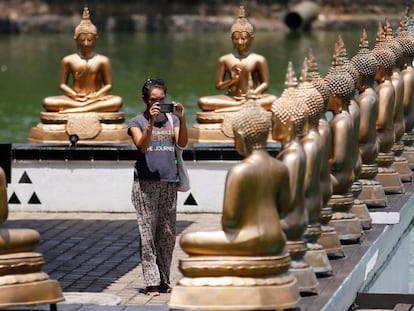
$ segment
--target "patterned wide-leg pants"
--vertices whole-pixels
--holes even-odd
[[[170,283],[170,271],[176,236],[176,216],[177,194],[177,183],[171,182],[149,181],[143,181],[135,180],[133,184],[132,195],[132,202],[136,210],[138,226],[140,238],[140,253],[145,286],[158,286],[161,282]]]

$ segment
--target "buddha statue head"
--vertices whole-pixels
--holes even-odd
[[[333,55],[332,62],[333,66],[329,69],[327,74],[324,79],[327,84],[330,96],[330,98],[328,106],[328,110],[332,111],[334,114],[341,112],[344,107],[344,104],[348,104],[350,100],[354,97],[355,91],[355,84],[353,79],[349,73],[342,67],[343,61],[338,55],[339,51],[338,52],[339,47],[337,45]],[[339,102],[343,103],[341,108]]]
[[[235,139],[235,147],[240,154],[244,156],[248,156],[252,150],[265,149],[267,144],[267,140],[271,124],[271,112],[264,110],[253,98],[249,98],[243,106],[238,112],[234,113],[226,114],[223,121],[222,128],[223,133],[228,137]],[[253,94],[251,91],[249,94]]]
[[[84,33],[85,34],[92,34],[96,36],[97,38],[97,29],[90,19],[89,9],[85,5],[83,12],[82,19],[78,26],[75,29],[74,35],[74,39],[76,40],[80,34]]]
[[[382,26],[379,21],[377,31],[376,40],[376,44],[372,50],[372,52],[376,58],[379,64],[379,70],[384,69],[386,75],[390,75],[393,67],[396,62],[394,54],[386,43],[385,40],[385,34]],[[382,76],[376,78],[377,82],[382,80],[386,77]]]
[[[343,67],[351,76],[354,81],[355,85],[358,81],[359,77],[359,74],[357,70],[353,64],[348,57],[347,51],[343,40],[341,35],[338,35],[337,47],[338,49],[338,58],[342,59],[342,64],[338,66],[343,66]]]
[[[299,96],[303,97],[304,104],[307,108],[308,119],[311,126],[317,127],[322,113],[324,108],[324,100],[320,92],[319,92],[311,81],[311,77],[309,75],[308,65],[308,61],[305,56],[302,67],[300,79],[300,82],[297,89],[299,93]]]
[[[238,17],[234,23],[231,28],[231,35],[232,37],[235,32],[247,32],[250,36],[252,39],[254,36],[254,29],[252,25],[245,16],[245,11],[244,6],[240,6],[239,9],[239,13]]]
[[[272,114],[272,137],[276,140],[281,140],[278,135],[288,135],[282,132],[293,132],[295,136],[300,137],[304,136],[305,127],[307,119],[307,108],[303,101],[297,96],[291,96],[292,92],[289,96],[283,97],[278,98],[274,103],[271,108]]]
[[[318,66],[314,55],[311,49],[309,49],[307,58],[308,64],[308,76],[309,80],[322,96],[324,103],[323,108],[323,112],[326,112],[327,104],[329,100],[329,91],[326,83],[322,77],[320,76]]]
[[[369,43],[366,31],[367,30],[363,29],[359,45],[359,49],[355,56],[350,60],[354,65],[358,71],[360,76],[362,75],[364,79],[364,85],[357,84],[358,91],[363,91],[366,86],[372,86],[374,81],[374,76],[378,69],[378,62],[376,58],[370,50],[369,47]]]
[[[403,53],[403,57],[405,57],[405,63],[411,66],[411,64],[414,58],[414,22],[412,18],[407,16],[407,10],[406,13],[402,13],[401,15],[399,28],[397,34],[395,38],[400,44],[402,48]],[[411,27],[412,32],[410,32],[410,28],[408,26],[407,21],[412,24]]]
[[[307,120],[307,108],[301,95],[296,88],[297,81],[291,61],[289,62],[286,75],[285,84],[285,89],[282,94],[271,106],[272,116],[272,135],[273,139],[281,141],[285,137],[294,131],[294,135],[299,137],[303,136],[306,122]]]
[[[330,97],[341,98],[345,101],[349,101],[353,96],[355,91],[354,85],[353,87],[354,82],[349,74],[343,71],[333,69],[325,78],[330,93]],[[328,110],[336,112],[330,108],[333,108],[328,105]]]
[[[395,61],[397,65],[400,63],[400,60],[402,56],[403,50],[403,49],[400,43],[395,39],[393,34],[393,30],[388,18],[386,18],[385,21],[384,26],[385,42],[393,53],[395,57]]]

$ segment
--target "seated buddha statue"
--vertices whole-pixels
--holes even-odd
[[[400,176],[393,166],[395,155],[392,149],[395,142],[395,135],[394,118],[389,116],[394,116],[395,100],[395,90],[391,80],[392,72],[396,62],[396,56],[385,42],[385,32],[380,22],[377,29],[376,44],[372,50],[379,64],[378,69],[375,75],[376,86],[376,90],[378,97],[378,115],[376,124],[377,134],[377,140],[379,148],[379,153],[377,159],[379,169],[375,179],[383,185],[386,194],[391,193],[403,193],[405,189]]]
[[[375,178],[378,172],[377,158],[378,154],[378,144],[377,139],[376,124],[378,113],[378,97],[376,92],[373,87],[374,81],[374,77],[378,68],[378,61],[370,50],[367,34],[364,28],[360,39],[359,50],[351,60],[359,73],[359,77],[356,87],[358,94],[356,101],[359,107],[360,113],[360,121],[358,139],[358,147],[362,162],[360,178],[362,190],[358,197],[361,200],[369,206],[387,206],[387,199],[383,187]]]
[[[306,56],[303,63],[298,91],[303,100],[308,115],[306,129],[301,137],[301,141],[306,155],[306,170],[304,180],[305,206],[308,216],[308,223],[304,238],[307,244],[308,250],[305,255],[305,259],[313,268],[317,275],[324,275],[332,273],[332,269],[326,252],[318,240],[321,235],[321,225],[320,221],[323,202],[322,185],[321,180],[322,176],[323,163],[325,155],[325,148],[323,139],[319,132],[319,121],[324,102],[322,95],[317,89],[311,81],[309,73],[309,64]]]
[[[330,223],[336,230],[341,241],[345,241],[354,242],[360,240],[362,227],[358,218],[351,211],[354,201],[354,196],[352,192],[352,187],[355,180],[355,164],[357,160],[356,146],[358,143],[355,138],[353,119],[349,111],[349,104],[355,93],[355,81],[345,68],[342,67],[343,63],[339,55],[339,50],[340,46],[336,46],[333,57],[332,66],[329,70],[325,78],[329,91],[328,111],[332,112],[333,116],[330,122],[332,133],[332,152],[329,160],[332,186],[332,196],[328,204],[332,207],[333,213],[332,219]]]
[[[401,14],[399,30],[395,38],[401,45],[403,50],[400,65],[401,74],[404,84],[404,91],[403,100],[404,114],[405,132],[403,135],[402,140],[405,144],[403,154],[408,161],[412,170],[414,167],[414,134],[413,130],[414,126],[414,70],[413,66],[414,50],[414,42],[413,33],[409,32],[408,29],[413,29],[414,23],[412,18],[409,14],[409,8],[407,7],[406,11],[402,14]]]
[[[34,252],[40,241],[40,235],[35,229],[13,228],[9,228],[4,224],[7,220],[8,214],[7,182],[4,171],[0,166],[0,269],[0,307],[5,308],[19,306],[42,304],[49,304],[54,306],[58,302],[64,300],[63,294],[57,281],[49,279],[49,276],[40,270],[44,263],[44,258],[40,253]]]
[[[300,93],[298,92],[296,87],[298,83],[294,72],[292,62],[289,62],[285,83],[285,88],[282,94],[273,104],[271,108],[272,114],[272,138],[281,143],[281,148],[276,158],[284,163],[288,169],[290,178],[290,187],[292,210],[286,217],[281,220],[282,227],[286,235],[287,242],[286,247],[292,259],[290,271],[294,274],[298,282],[299,289],[301,293],[316,293],[318,283],[316,279],[316,275],[312,268],[304,259],[307,248],[304,238],[308,222],[308,214],[305,208],[305,200],[304,185],[306,169],[306,155],[302,144],[300,138],[303,134],[307,119],[307,108]]]
[[[300,298],[296,279],[289,270],[291,261],[289,253],[285,249],[286,239],[280,222],[291,210],[288,167],[267,152],[267,141],[271,124],[271,113],[265,110],[253,100],[249,100],[239,111],[229,115],[223,120],[223,130],[226,135],[233,137],[236,150],[245,158],[228,171],[225,184],[221,226],[221,230],[209,232],[191,232],[183,234],[180,239],[180,246],[190,257],[180,259],[179,268],[183,276],[173,288],[169,304],[171,308],[185,309],[222,310],[274,310],[295,308]],[[267,297],[264,299],[252,299],[252,297]],[[253,98],[254,94],[250,94],[249,99]]]
[[[108,94],[112,87],[112,77],[110,60],[105,56],[95,52],[94,49],[98,36],[96,27],[91,22],[88,8],[85,7],[83,13],[82,20],[75,30],[74,37],[77,47],[77,52],[66,56],[62,60],[59,81],[59,86],[64,95],[46,97],[43,104],[46,111],[59,112],[63,113],[96,111],[103,112],[113,112],[118,111],[122,104],[122,98]],[[71,79],[73,79],[73,85],[68,84]]]
[[[402,45],[396,39],[393,34],[393,29],[387,17],[384,24],[385,42],[395,56],[395,62],[392,69],[392,73],[390,79],[394,88],[395,95],[394,114],[394,125],[395,141],[392,150],[394,153],[394,168],[399,174],[402,181],[411,181],[412,177],[412,172],[409,164],[406,158],[402,154],[404,150],[404,145],[402,141],[402,137],[405,132],[404,105],[403,106],[404,94],[404,83],[401,71],[401,66],[403,51]]]
[[[317,62],[311,49],[310,49],[307,56],[308,66],[308,74],[309,82],[315,87],[322,97],[323,101],[322,109],[320,111],[318,130],[324,146],[323,153],[323,157],[321,165],[321,171],[320,180],[322,200],[322,208],[320,214],[319,221],[321,225],[321,233],[317,241],[322,245],[328,256],[335,257],[344,255],[342,247],[336,231],[329,223],[332,217],[332,209],[328,204],[329,201],[332,195],[332,190],[329,159],[331,155],[332,143],[332,133],[331,128],[326,116],[327,106],[329,99],[329,91],[325,80],[320,76]]]
[[[214,232],[198,232],[183,234],[180,240],[181,248],[190,255],[227,256],[248,256],[279,255],[285,248],[285,239],[283,231],[280,225],[280,218],[285,216],[291,210],[290,197],[289,178],[288,169],[282,162],[271,157],[266,150],[268,136],[271,125],[270,113],[266,112],[253,101],[248,103],[227,122],[232,125],[222,127],[228,137],[234,136],[236,150],[245,157],[243,161],[230,169],[226,178],[222,216],[222,230]]]
[[[245,16],[244,6],[240,6],[239,16],[231,28],[231,38],[233,45],[233,51],[220,57],[218,61],[216,72],[215,85],[218,90],[227,90],[225,94],[205,96],[198,99],[199,108],[203,111],[197,114],[197,121],[200,123],[221,123],[224,117],[225,112],[237,111],[246,101],[250,78],[253,82],[253,91],[256,96],[256,102],[262,105],[266,110],[270,109],[271,105],[276,98],[274,95],[264,93],[269,87],[269,71],[267,61],[265,57],[255,53],[250,50],[254,37],[254,28]]]
[[[362,159],[359,150],[358,142],[359,138],[359,131],[361,119],[361,111],[355,98],[351,98],[347,106],[348,110],[353,122],[353,139],[354,143],[352,145],[353,148],[352,153],[355,160],[354,169],[354,181],[351,190],[354,196],[354,203],[351,210],[360,220],[363,229],[370,229],[371,227],[372,220],[369,214],[367,205],[361,200],[358,197],[362,191],[362,185],[360,180],[359,180],[362,168]],[[348,56],[344,42],[340,36],[338,36],[339,39],[337,43],[339,61],[336,66],[334,64],[333,68],[343,70],[349,74],[354,82],[354,90],[359,80],[359,72]]]
[[[43,103],[44,111],[41,112],[41,123],[31,129],[28,139],[34,143],[58,143],[67,142],[83,144],[100,143],[126,143],[131,144],[131,140],[126,133],[127,126],[124,122],[124,114],[118,111],[122,105],[122,97],[108,94],[112,88],[112,76],[110,60],[105,56],[94,51],[95,44],[98,38],[97,29],[90,20],[89,10],[85,6],[81,22],[74,30],[74,39],[77,46],[77,51],[62,58],[59,81],[59,87],[63,94],[44,98]]]

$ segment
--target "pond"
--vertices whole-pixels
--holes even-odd
[[[195,116],[198,111],[197,99],[202,96],[221,93],[214,88],[216,62],[220,56],[233,50],[229,32],[208,32],[198,33],[101,33],[95,50],[109,57],[112,63],[113,79],[113,88],[110,94],[119,95],[124,99],[121,110],[125,115],[127,120],[143,110],[144,105],[140,98],[140,90],[143,83],[149,77],[164,78],[168,86],[168,96],[170,100],[180,101],[187,109],[187,124],[190,128],[195,122]],[[51,34],[0,35],[0,143],[23,143],[28,142],[27,136],[31,128],[38,123],[44,97],[61,94],[58,88],[58,77],[62,57],[75,51],[76,47],[71,33]],[[310,47],[318,63],[320,73],[323,77],[330,66],[334,45],[340,33],[345,43],[350,58],[357,52],[362,29],[342,32],[318,31],[298,34],[279,32],[256,32],[251,50],[266,57],[269,67],[271,82],[268,92],[279,96],[282,91],[288,62],[292,61],[297,75]],[[371,48],[375,43],[375,30],[367,30]]]

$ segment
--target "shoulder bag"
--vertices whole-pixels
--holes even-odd
[[[177,168],[179,179],[178,184],[177,191],[184,192],[186,192],[190,190],[190,183],[189,176],[182,157],[183,149],[185,148],[178,146],[175,142],[175,151],[177,163]],[[166,113],[168,119],[174,131],[174,127],[172,118],[170,114]]]

